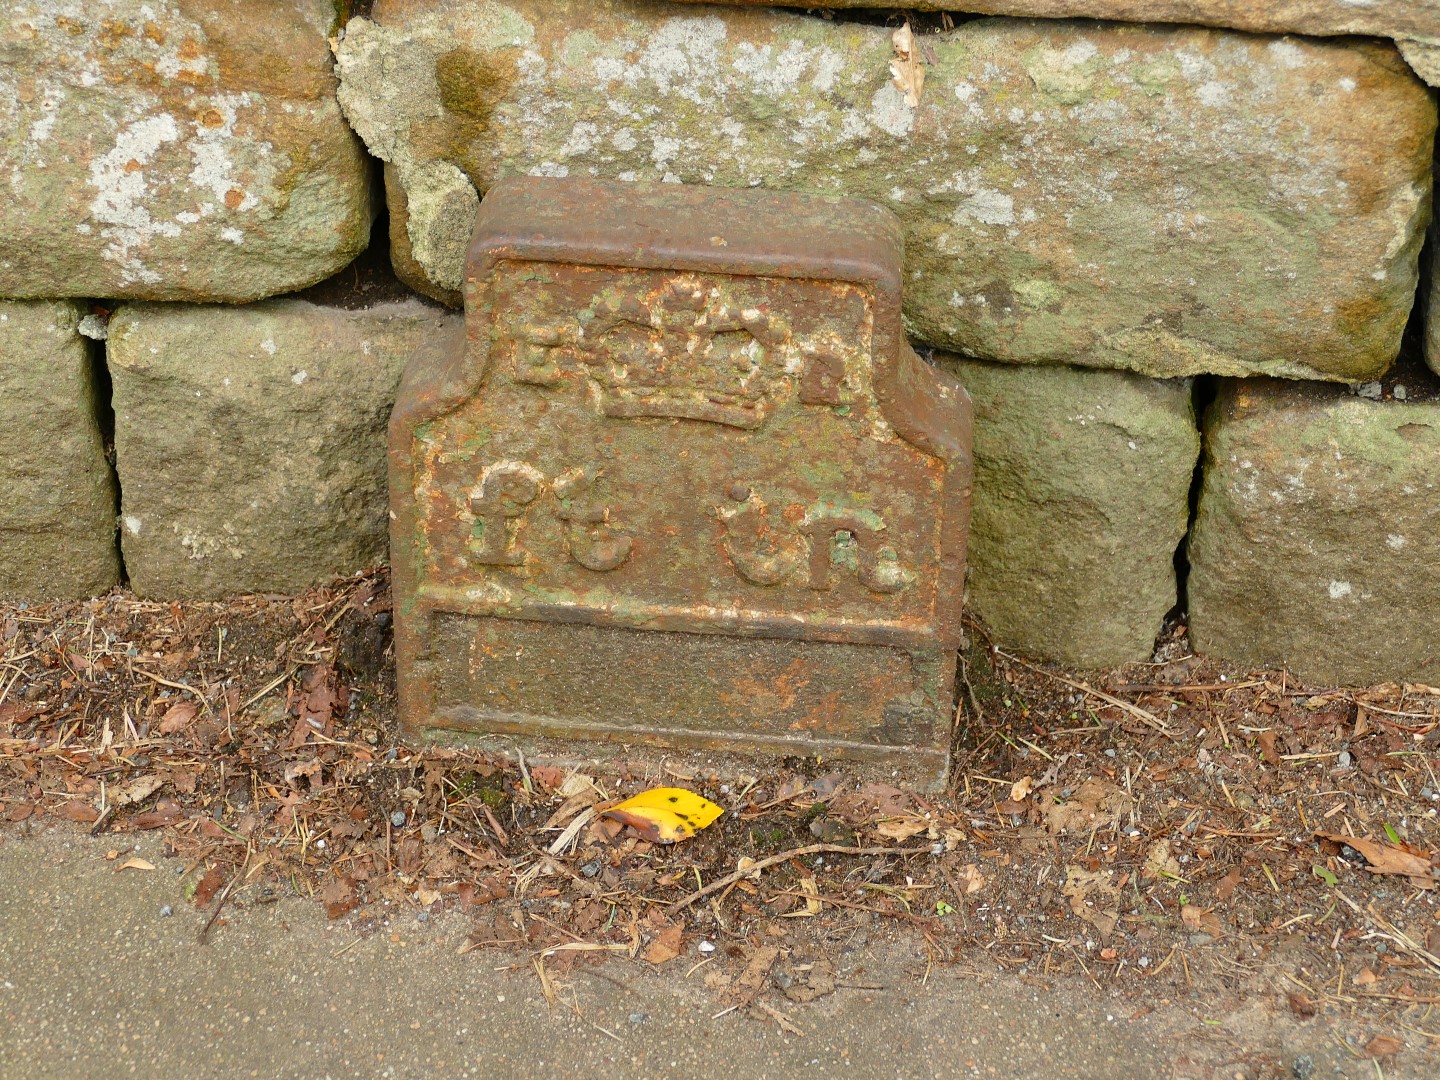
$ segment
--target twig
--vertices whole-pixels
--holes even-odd
[[[223,908],[243,878],[253,849],[247,845],[246,856],[234,875],[222,890],[216,900],[214,909],[206,923],[199,933],[197,939],[198,943],[203,945],[208,943],[207,938],[208,933],[219,917]]]
[[[793,858],[816,854],[843,854],[856,856],[879,855],[908,855],[929,853],[932,848],[901,848],[879,847],[857,848],[834,844],[814,844],[790,850],[758,861],[714,881],[671,905],[670,911],[678,911],[701,899],[759,871]]]
[[[164,678],[142,668],[134,667],[133,671],[137,674],[144,676],[162,685],[185,691],[194,695],[208,711],[210,707],[209,703],[204,694],[189,685]]]
[[[1174,732],[1162,721],[1152,713],[1127,701],[1091,687],[1086,684],[1046,670],[996,649],[996,654],[1037,673],[1056,680],[1119,708],[1171,739],[1176,738]]]

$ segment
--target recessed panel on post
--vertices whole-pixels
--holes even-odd
[[[930,785],[944,778],[950,739],[971,475],[969,398],[956,382],[920,361],[906,344],[900,321],[900,230],[889,211],[857,200],[756,191],[526,178],[501,181],[484,198],[468,256],[464,340],[438,341],[410,363],[390,427],[392,547],[401,720],[411,735],[487,733],[871,761]]]

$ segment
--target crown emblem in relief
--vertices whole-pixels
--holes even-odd
[[[790,329],[783,320],[758,306],[745,306],[726,297],[724,288],[689,273],[667,278],[645,293],[601,292],[589,309],[573,319],[555,322],[531,322],[517,328],[516,381],[555,387],[564,381],[564,370],[574,364],[588,375],[604,415],[619,417],[673,417],[709,421],[752,430],[763,424],[787,373],[787,355],[793,352]]]

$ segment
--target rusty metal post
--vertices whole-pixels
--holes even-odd
[[[484,198],[467,257],[465,339],[437,342],[409,364],[390,428],[392,548],[401,721],[411,735],[501,732],[563,740],[596,740],[878,762],[924,784],[942,783],[948,760],[971,482],[969,398],[956,382],[918,360],[902,335],[900,225],[890,212],[863,201],[746,190],[526,178],[501,181]]]

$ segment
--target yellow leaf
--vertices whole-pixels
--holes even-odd
[[[115,869],[118,872],[128,869],[132,869],[148,871],[154,871],[156,868],[154,864],[144,859],[137,857],[133,857],[118,865]]]
[[[724,812],[722,807],[685,788],[653,788],[627,799],[605,811],[603,816],[612,817],[635,829],[646,839],[655,843],[671,843],[692,837],[695,832],[708,826]]]

